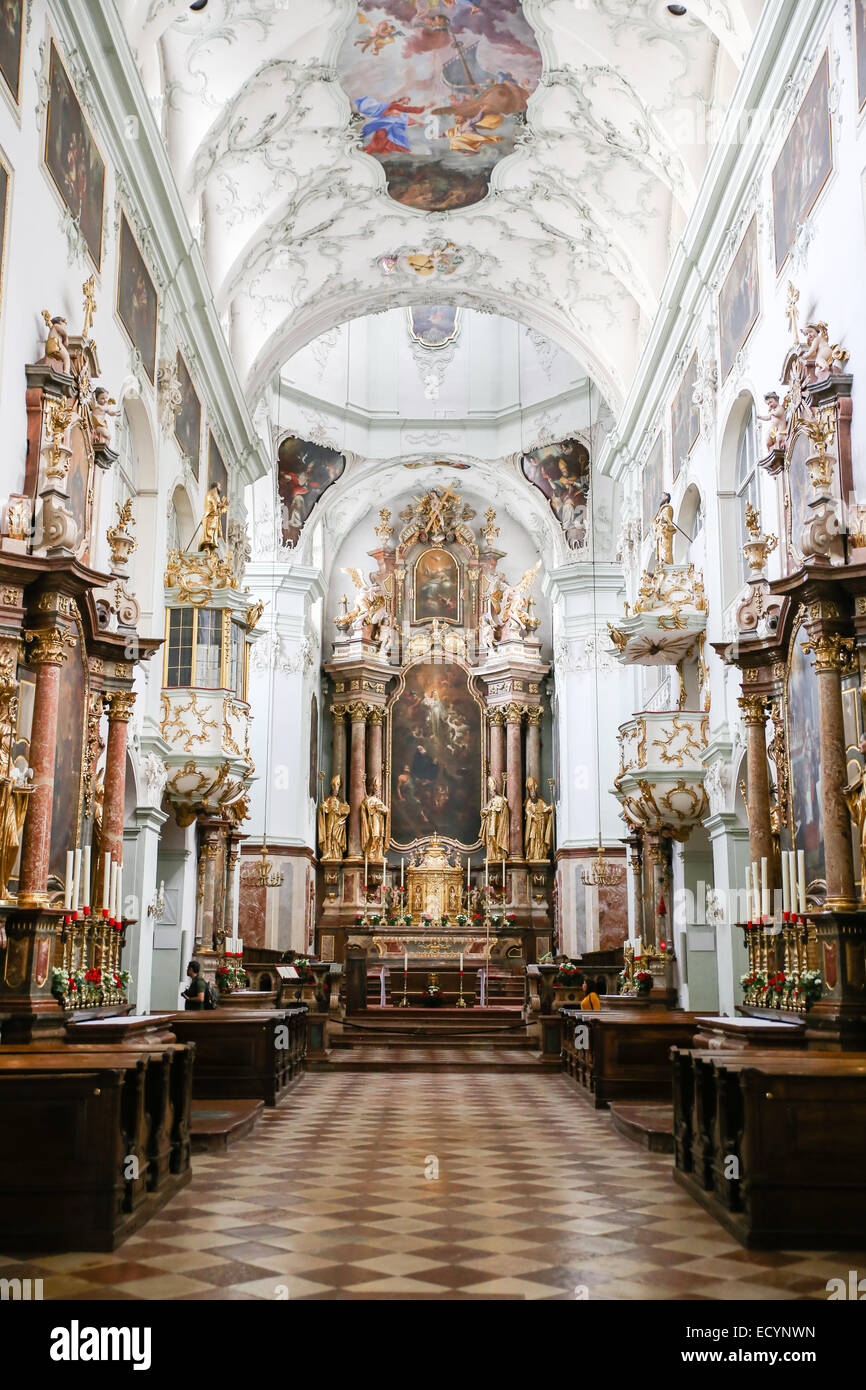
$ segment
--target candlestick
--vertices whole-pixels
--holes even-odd
[[[365,851],[364,862],[364,900],[367,901],[368,869],[368,857]]]
[[[81,851],[77,847],[74,852],[73,869],[73,880],[72,899],[71,906],[73,913],[77,913],[79,905],[80,882],[81,866]]]
[[[67,913],[71,910],[72,902],[73,880],[73,867],[74,855],[72,850],[66,852],[66,866],[64,892],[64,909]]]

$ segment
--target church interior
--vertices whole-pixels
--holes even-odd
[[[822,1301],[866,1297],[866,411],[856,382],[866,379],[866,0],[289,0],[5,0],[0,6],[0,881],[0,1290],[3,1298],[93,1301]]]

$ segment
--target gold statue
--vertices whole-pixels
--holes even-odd
[[[377,861],[385,858],[385,844],[389,809],[380,797],[380,783],[378,778],[372,778],[372,789],[361,803],[361,835],[363,852],[370,860]]]
[[[25,770],[13,764],[8,775],[0,780],[0,898],[6,898],[9,882],[13,873],[20,846],[22,830],[32,789],[29,779],[32,775],[29,768]]]
[[[42,310],[42,316],[48,330],[42,362],[38,365],[47,364],[55,366],[62,374],[71,375],[71,359],[68,347],[68,323],[64,316],[51,316],[47,310]]]
[[[860,886],[861,902],[866,901],[866,766],[856,778],[844,788],[843,792],[851,817],[857,828],[860,850]],[[860,739],[860,752],[866,759],[866,735]]]
[[[670,495],[665,493],[652,524],[656,546],[657,564],[662,565],[670,565],[674,564],[673,551],[673,543],[676,529]]]
[[[87,340],[91,331],[94,316],[97,310],[95,288],[95,276],[91,275],[82,287],[82,291],[84,299],[85,316],[82,331],[82,337]]]
[[[482,807],[480,836],[484,842],[486,857],[492,860],[500,860],[508,857],[510,850],[510,810],[504,793],[497,792],[495,777],[489,776],[487,782],[489,798],[486,804]]]
[[[552,828],[553,808],[539,796],[537,780],[529,776],[526,781],[527,796],[524,804],[525,822],[525,857],[529,860],[539,861],[548,859],[552,842]]]
[[[206,494],[204,515],[202,523],[202,539],[198,547],[199,551],[206,550],[217,550],[222,537],[222,516],[228,511],[229,505],[228,501],[222,498],[220,483],[215,483]]]
[[[331,778],[331,795],[320,802],[317,818],[320,854],[323,859],[340,860],[345,855],[347,841],[346,832],[346,823],[350,808],[339,796],[342,777],[338,774]]]

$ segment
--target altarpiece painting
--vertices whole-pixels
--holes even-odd
[[[821,769],[817,680],[810,655],[802,649],[809,638],[806,627],[802,626],[791,642],[786,692],[787,731],[793,824],[793,842],[796,849],[805,851],[807,884],[823,877],[823,818],[820,788]]]
[[[461,572],[459,563],[448,551],[437,548],[423,552],[415,563],[413,589],[413,621],[421,623],[435,619],[456,624],[461,621]]]
[[[405,847],[423,837],[438,833],[466,848],[477,844],[481,798],[482,711],[467,671],[457,662],[435,663],[422,662],[406,669],[401,688],[391,708],[390,733],[391,803],[391,834],[394,845]]]

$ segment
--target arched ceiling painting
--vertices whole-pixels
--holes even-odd
[[[476,204],[487,195],[491,170],[514,149],[529,97],[541,79],[541,56],[536,39],[523,14],[520,0],[380,0],[379,4],[361,6],[343,46],[338,65],[339,76],[361,122],[362,148],[384,166],[389,195],[399,202],[427,212],[453,210]]]

